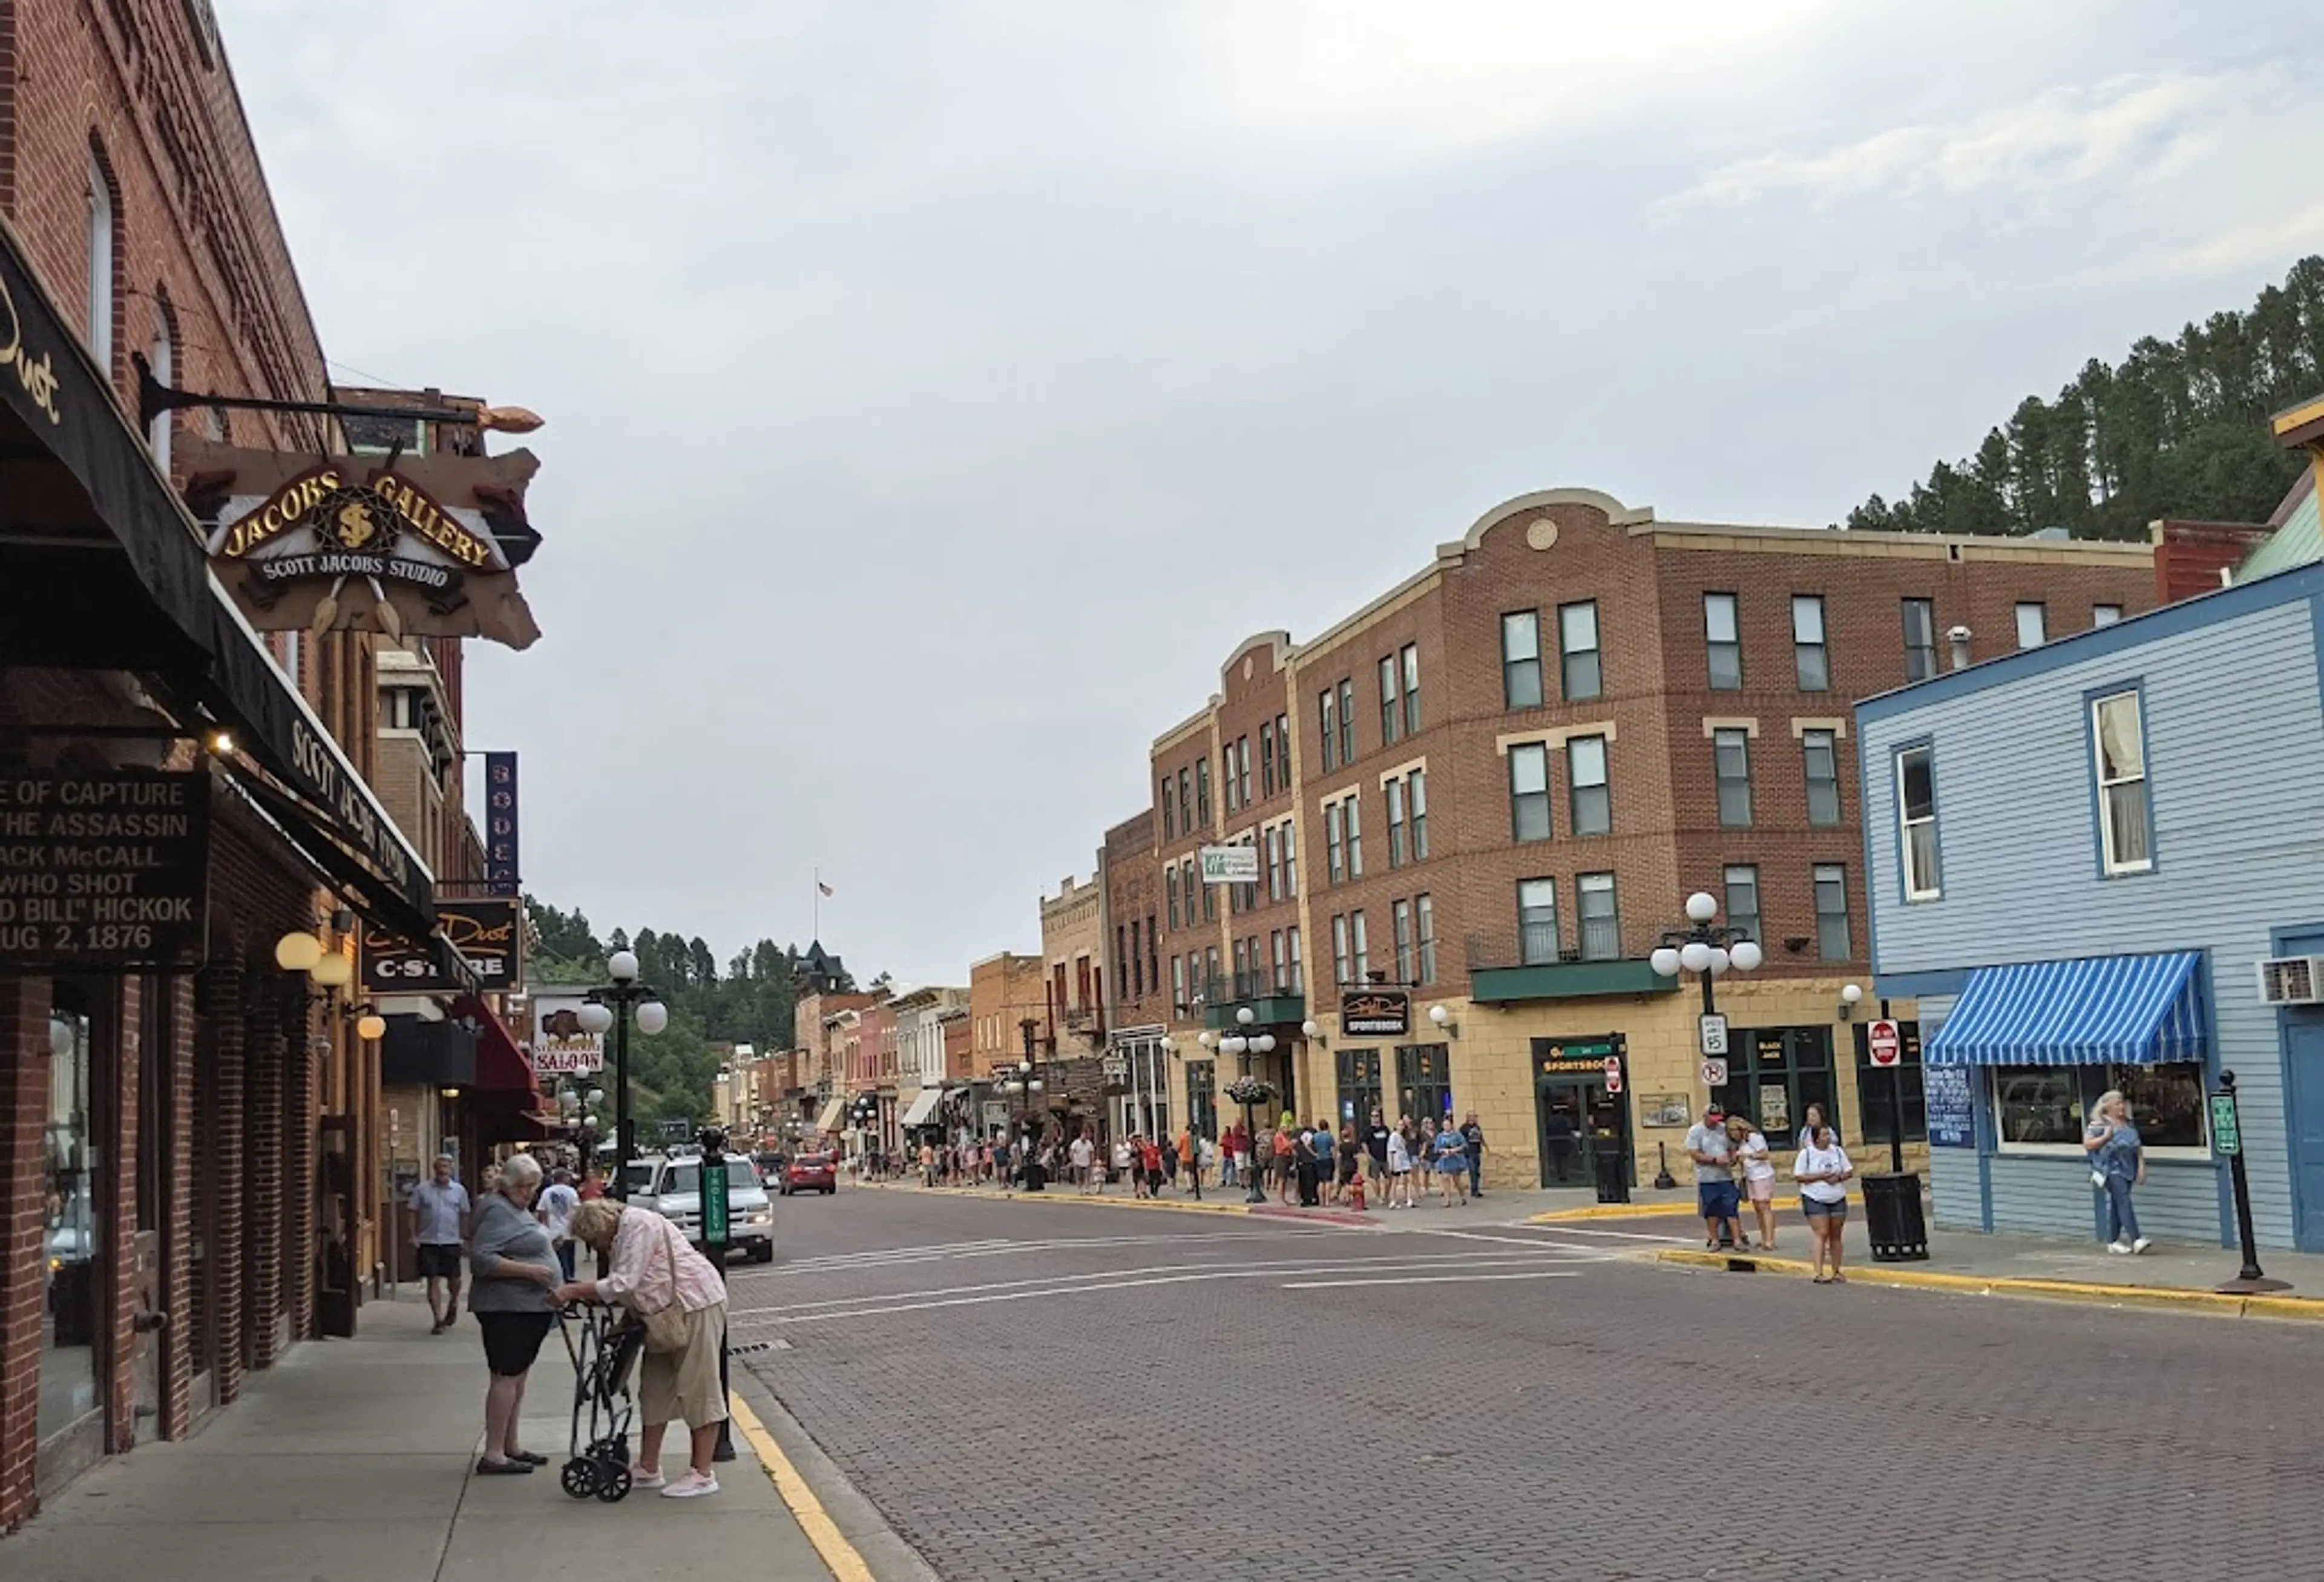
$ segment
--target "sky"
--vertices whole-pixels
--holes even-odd
[[[761,937],[805,943],[819,869],[822,936],[862,977],[962,983],[973,959],[1038,947],[1038,896],[1092,869],[1104,829],[1145,807],[1150,740],[1204,704],[1231,651],[1257,631],[1312,635],[1410,574],[1497,502],[1536,489],[1585,484],[1671,519],[1826,525],[1875,490],[1892,496],[2095,357],[2250,299],[2324,236],[2324,40],[2291,0],[1961,0],[1936,8],[1821,0],[1608,5],[1548,0],[410,0],[392,7],[216,0],[225,41],[322,342],[342,381],[438,387],[541,412],[530,512],[547,542],[521,579],[545,637],[522,654],[476,645],[466,667],[468,746],[521,752],[526,888],[596,923],[698,933],[724,957]]]

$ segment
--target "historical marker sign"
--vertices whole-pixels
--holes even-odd
[[[87,775],[0,773],[0,967],[108,971],[189,966],[203,960],[206,921],[208,786],[204,773],[115,770]]]

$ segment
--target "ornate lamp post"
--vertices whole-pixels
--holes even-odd
[[[1241,1073],[1228,1093],[1240,1103],[1243,1113],[1243,1129],[1249,1140],[1251,1163],[1245,1202],[1262,1203],[1267,1200],[1262,1182],[1259,1150],[1253,1120],[1253,1106],[1261,1101],[1261,1094],[1272,1091],[1252,1076],[1250,1060],[1251,1053],[1268,1054],[1277,1047],[1275,1037],[1269,1033],[1250,1034],[1246,1031],[1256,1021],[1253,1008],[1244,1005],[1236,1010],[1237,1031],[1216,1041],[1215,1047],[1222,1053],[1239,1057]],[[1202,1035],[1207,1046],[1211,1035]]]
[[[1716,1015],[1714,980],[1729,970],[1752,971],[1763,963],[1762,949],[1745,930],[1712,924],[1718,913],[1718,901],[1707,892],[1695,892],[1684,903],[1690,927],[1665,932],[1649,961],[1657,974],[1675,978],[1682,970],[1697,973],[1702,980],[1703,1015]]]
[[[592,990],[576,1014],[584,1031],[601,1036],[610,1029],[614,1035],[615,1158],[608,1191],[616,1198],[625,1199],[628,1192],[627,1165],[635,1153],[629,1078],[629,1030],[632,1019],[641,1032],[650,1036],[660,1034],[668,1026],[669,1010],[655,989],[639,980],[640,962],[633,952],[615,951],[606,964],[612,983]]]
[[[1028,1016],[1019,1023],[1025,1053],[1011,1075],[1001,1084],[1003,1091],[1017,1099],[1019,1145],[1025,1156],[1019,1163],[1025,1188],[1028,1192],[1045,1191],[1046,1171],[1038,1157],[1036,1140],[1028,1133],[1027,1125],[1033,1097],[1043,1093],[1045,1084],[1038,1070],[1036,1040],[1038,1021]]]

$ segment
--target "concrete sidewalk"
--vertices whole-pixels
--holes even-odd
[[[558,1485],[567,1443],[573,1377],[563,1343],[552,1333],[530,1378],[521,1439],[552,1463],[524,1477],[476,1477],[485,1369],[474,1320],[431,1338],[424,1303],[410,1300],[366,1305],[357,1339],[303,1343],[276,1367],[252,1375],[244,1397],[188,1441],[143,1446],[82,1477],[16,1535],[0,1540],[0,1576],[51,1582],[107,1582],[128,1577],[168,1577],[175,1582],[510,1582],[594,1576],[637,1579],[686,1574],[829,1581],[834,1577],[749,1443],[763,1434],[736,1431],[737,1461],[721,1467],[719,1495],[685,1502],[639,1490],[617,1504],[570,1499]]]

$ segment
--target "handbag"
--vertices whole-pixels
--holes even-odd
[[[663,1219],[662,1250],[671,1275],[672,1295],[670,1302],[662,1309],[640,1315],[645,1333],[645,1350],[652,1354],[666,1354],[682,1351],[687,1345],[688,1333],[682,1304],[678,1300],[675,1258],[671,1239],[677,1232]]]

